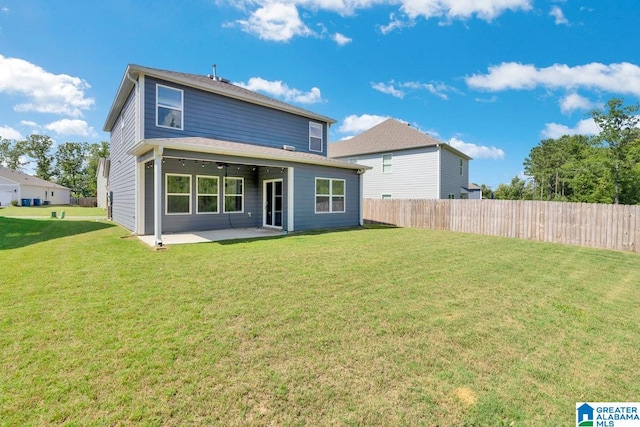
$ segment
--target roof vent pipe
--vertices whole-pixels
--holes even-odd
[[[218,81],[217,72],[217,65],[215,64],[212,65],[213,71],[213,80]]]

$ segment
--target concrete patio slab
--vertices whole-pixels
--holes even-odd
[[[179,244],[202,243],[238,239],[248,239],[266,237],[272,237],[285,235],[284,231],[261,228],[236,228],[232,229],[214,230],[189,232],[183,233],[163,233],[162,238],[163,242],[163,246],[167,246]],[[153,235],[143,235],[138,237],[142,241],[153,247],[155,238]]]

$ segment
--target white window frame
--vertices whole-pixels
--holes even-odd
[[[219,192],[220,184],[220,177],[213,175],[196,175],[196,187],[195,185],[196,193],[196,214],[220,214],[220,196]],[[216,206],[216,212],[199,212],[199,196],[215,196],[217,201]],[[215,194],[211,193],[199,193],[199,178],[210,179],[216,179],[216,190]]]
[[[309,151],[318,152],[323,152],[323,126],[321,123],[313,122],[309,122]],[[312,133],[312,129],[319,130],[320,136],[319,135],[320,143],[320,150],[313,149],[312,146],[312,138],[318,139],[318,136]]]
[[[393,169],[393,155],[392,153],[382,154],[382,173],[392,173]]]
[[[341,179],[321,177],[316,177],[314,182],[315,186],[314,193],[315,194],[314,201],[314,212],[317,214],[344,213],[346,212],[346,192],[347,192],[345,179]],[[329,180],[329,194],[317,194],[317,180]],[[317,211],[317,205],[318,207],[317,200],[318,196],[323,197],[329,197],[329,211]],[[333,195],[333,182],[340,181],[343,183],[344,194],[340,195]],[[343,210],[339,211],[333,211],[333,201],[334,197],[343,197]]]
[[[192,211],[192,175],[188,174],[166,173],[165,176],[165,215],[190,215]],[[170,176],[174,176],[189,177],[189,193],[169,193],[168,191],[169,187],[168,182]],[[177,212],[169,213],[169,196],[188,196],[189,200],[188,207],[189,205],[189,212]]]
[[[156,84],[156,126],[158,127],[177,130],[184,130],[184,92],[183,90],[168,86],[159,84]],[[159,119],[159,108],[163,108],[178,111],[180,112],[180,116],[181,118],[179,127],[168,126],[160,124]],[[159,98],[159,92],[158,94],[160,88],[163,88],[179,92],[180,94],[180,107],[179,109],[172,105],[164,105],[160,103]]]
[[[390,194],[382,194],[381,196],[382,200],[390,200],[392,199],[392,195]]]
[[[223,213],[244,213],[244,199],[245,185],[243,177],[224,177],[223,186]],[[233,196],[241,198],[241,210],[237,211],[227,211],[226,200],[226,196]],[[242,182],[242,193],[238,194],[232,193],[227,194],[227,186],[226,184],[227,180],[232,180],[236,181],[239,180]]]

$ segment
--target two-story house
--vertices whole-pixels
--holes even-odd
[[[381,123],[349,139],[329,144],[328,151],[330,157],[343,160],[371,168],[364,177],[363,192],[364,198],[383,199],[453,199],[468,198],[471,192],[469,188],[469,165],[470,157],[447,144],[395,119],[387,119]]]
[[[162,246],[162,233],[229,228],[270,227],[288,232],[362,225],[362,175],[367,167],[327,158],[327,138],[332,119],[242,88],[214,75],[197,75],[128,65],[103,128],[110,133],[109,197],[112,219],[137,234],[154,235],[156,245]]]

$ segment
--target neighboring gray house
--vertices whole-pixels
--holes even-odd
[[[468,188],[469,193],[468,195],[468,199],[475,199],[479,200],[483,198],[482,191],[482,187],[479,186],[475,184],[471,183]]]
[[[109,187],[112,219],[137,234],[154,234],[156,245],[162,245],[162,233],[242,227],[266,227],[292,231],[362,225],[361,180],[366,167],[327,158],[327,136],[332,119],[242,88],[216,76],[197,75],[162,70],[129,64],[124,74],[103,129],[110,133]]]
[[[70,189],[55,183],[47,181],[0,165],[0,205],[5,206],[10,205],[12,200],[16,200],[20,205],[23,199],[28,199],[31,206],[34,204],[33,200],[36,199],[42,204],[46,204],[61,205],[70,203]]]
[[[453,199],[468,198],[469,177],[469,165],[470,157],[447,144],[437,140],[405,123],[392,119],[387,120],[350,139],[329,144],[329,157],[347,161],[352,163],[370,167],[364,178],[363,198],[386,199]]]

